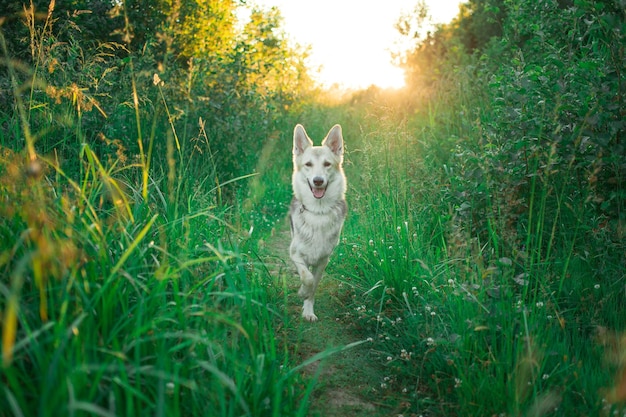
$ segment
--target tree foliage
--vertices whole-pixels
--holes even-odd
[[[409,88],[422,98],[442,97],[453,105],[446,117],[470,119],[464,125],[467,130],[455,134],[474,138],[455,150],[465,168],[460,180],[476,186],[492,181],[511,199],[506,206],[519,213],[528,211],[532,183],[545,189],[565,190],[569,200],[588,216],[609,225],[614,240],[623,235],[626,190],[624,138],[626,106],[624,102],[626,61],[625,54],[626,12],[619,2],[588,0],[565,1],[473,0],[464,5],[456,19],[421,38],[403,58]],[[552,210],[562,210],[564,202],[549,199]],[[469,158],[461,149],[476,155],[477,159]],[[451,140],[450,147],[461,145]],[[455,158],[448,153],[446,159]]]
[[[24,69],[18,75],[21,85],[20,94],[26,94],[38,104],[33,111],[47,113],[44,117],[32,117],[33,131],[44,129],[37,145],[46,153],[56,146],[53,140],[56,130],[64,127],[62,114],[79,111],[82,125],[77,134],[103,150],[109,148],[98,137],[120,143],[131,153],[140,152],[138,139],[132,132],[146,133],[146,126],[132,126],[154,120],[156,132],[167,132],[172,126],[184,132],[198,128],[197,121],[201,119],[224,178],[243,175],[254,169],[255,156],[286,109],[313,87],[304,65],[305,51],[292,47],[280,28],[282,18],[277,10],[250,9],[244,2],[233,0],[126,0],[122,2],[110,0],[77,0],[66,2],[35,0],[31,2],[4,2],[6,17],[1,27],[14,68]],[[129,87],[134,89],[139,105],[139,119],[134,113],[131,97],[126,96]],[[157,150],[166,148],[166,137],[160,136],[154,142]],[[65,152],[76,155],[80,147],[63,146]],[[249,19],[241,21],[240,9],[248,9]],[[47,119],[54,120],[45,129],[37,123]],[[9,83],[6,77],[1,80],[8,88]]]

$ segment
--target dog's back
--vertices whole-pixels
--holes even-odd
[[[342,167],[343,157],[343,140],[341,126],[335,125],[330,131],[321,146],[314,146],[301,125],[297,125],[294,131],[294,144],[293,153],[294,169],[292,180],[294,194],[289,213],[292,237],[290,248],[290,255],[299,273],[302,285],[299,294],[304,298],[303,317],[310,321],[318,320],[313,311],[314,293],[331,254],[338,242],[347,210],[345,198],[346,182]]]

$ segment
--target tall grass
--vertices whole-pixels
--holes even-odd
[[[617,368],[603,333],[608,331],[608,339],[615,341],[624,325],[621,259],[609,243],[606,252],[591,260],[585,252],[594,220],[581,202],[571,200],[568,166],[547,170],[538,166],[552,155],[538,155],[528,168],[538,174],[529,176],[525,203],[514,200],[516,193],[502,187],[509,184],[494,166],[502,162],[496,143],[484,143],[482,131],[453,113],[463,106],[448,102],[436,115],[449,121],[445,124],[433,123],[431,117],[414,117],[408,125],[379,119],[374,129],[358,136],[348,147],[359,150],[348,156],[349,198],[351,211],[344,232],[344,243],[339,249],[342,262],[330,266],[359,286],[362,296],[353,307],[354,317],[361,320],[388,370],[381,394],[409,398],[403,414],[428,415],[595,415],[620,409],[608,398]],[[603,268],[603,276],[590,272],[595,268]],[[449,155],[441,152],[450,143]]]
[[[73,96],[57,96],[37,70],[29,71],[8,57],[4,55],[12,81],[13,113],[3,112],[0,164],[0,322],[2,329],[1,415],[27,416],[32,415],[155,415],[278,416],[306,414],[306,384],[273,328],[286,312],[274,310],[262,283],[251,271],[251,261],[245,254],[250,237],[229,223],[228,208],[222,204],[220,192],[226,181],[219,180],[204,125],[184,135],[177,132],[162,90],[152,119],[148,119],[134,83],[120,94],[131,98],[135,122],[114,127],[119,132],[131,132],[134,125],[140,157],[131,157],[123,143],[102,138],[106,151],[95,149],[85,126],[91,126],[78,85]],[[36,93],[22,101],[24,80],[31,85]],[[140,128],[163,125],[162,114],[166,114],[168,130]],[[48,136],[47,119],[53,123],[56,140]],[[183,119],[177,122],[188,126],[191,121]],[[166,152],[156,153],[156,144]]]
[[[118,66],[114,45],[104,45],[88,60],[79,46],[43,41],[53,34],[47,21],[41,30],[31,25],[33,68],[17,63],[3,50],[13,105],[0,105],[0,323],[2,327],[2,368],[0,406],[1,415],[170,415],[267,416],[305,415],[313,384],[299,375],[301,368],[334,352],[324,352],[300,364],[294,363],[282,332],[275,331],[276,323],[287,326],[286,311],[276,311],[274,283],[252,257],[264,237],[283,217],[289,202],[290,134],[295,122],[304,123],[313,137],[321,137],[333,123],[342,123],[346,139],[349,215],[336,256],[328,267],[358,288],[352,315],[373,343],[373,352],[388,372],[376,383],[378,396],[398,396],[402,415],[599,415],[623,412],[623,304],[624,264],[619,217],[608,219],[588,203],[596,198],[593,181],[581,181],[581,169],[560,158],[557,140],[550,142],[560,108],[507,114],[477,84],[473,70],[452,75],[461,94],[447,93],[414,111],[393,107],[402,100],[371,106],[378,98],[373,90],[356,97],[351,105],[300,106],[295,116],[275,120],[266,128],[262,115],[243,121],[241,109],[225,118],[228,128],[208,124],[195,110],[171,104],[179,91],[190,97],[192,85],[170,85],[146,73],[146,62]],[[224,152],[236,148],[230,134],[270,136],[240,161],[214,150],[216,142]],[[533,76],[510,67],[510,79],[499,78],[490,87],[528,86]],[[532,133],[519,140],[500,134],[515,132],[504,120],[522,113]],[[237,170],[257,156],[256,177]],[[607,207],[621,207],[620,188],[605,201]],[[231,190],[228,186],[245,179],[250,187]],[[70,56],[78,69],[52,58]],[[573,131],[568,143],[580,144],[583,138]],[[232,176],[223,178],[225,160]],[[190,67],[187,80],[198,79]]]

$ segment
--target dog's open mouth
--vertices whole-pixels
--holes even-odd
[[[315,198],[319,199],[325,196],[326,188],[317,188],[311,187],[311,190]]]
[[[320,198],[324,197],[327,187],[327,185],[323,187],[317,187],[310,184],[309,184],[311,191],[316,199],[320,199]]]

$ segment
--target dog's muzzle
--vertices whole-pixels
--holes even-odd
[[[324,197],[326,191],[327,185],[325,179],[322,177],[317,176],[312,179],[312,185],[310,180],[308,182],[311,190],[315,198],[318,199]]]

